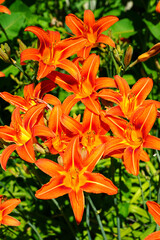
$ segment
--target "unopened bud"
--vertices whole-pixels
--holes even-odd
[[[160,53],[160,43],[155,44],[151,49],[150,49],[146,52],[140,55],[137,60],[140,62],[143,62],[156,55],[159,53]]]
[[[60,156],[58,156],[57,160],[59,164],[59,165],[63,166],[63,158]]]
[[[38,144],[34,144],[34,149],[38,152],[42,154],[45,154],[45,149],[44,151],[43,147]]]
[[[155,64],[158,70],[160,70],[160,64],[158,60],[156,58],[155,63]]]
[[[5,42],[4,47],[5,51],[8,56],[10,56],[11,52],[11,50],[8,44],[6,43]]]
[[[114,48],[113,53],[114,51],[114,56],[116,60],[116,61],[120,63],[121,61],[119,54],[116,48],[115,50]]]
[[[9,57],[2,49],[1,47],[0,50],[0,57],[4,62],[9,63],[10,63],[10,61]]]
[[[131,45],[129,45],[126,51],[124,59],[124,64],[126,68],[129,64],[130,64],[133,53],[133,49]]]
[[[27,49],[27,47],[20,39],[17,39],[17,41],[19,45],[20,54],[23,50]]]

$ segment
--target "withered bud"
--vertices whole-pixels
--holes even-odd
[[[160,42],[156,44],[150,49],[146,52],[142,54],[140,56],[139,55],[137,59],[139,62],[143,62],[146,61],[150,58],[158,54],[159,52],[160,54]]]
[[[129,64],[130,64],[133,53],[133,49],[131,45],[129,45],[126,51],[124,59],[124,64],[126,68]]]
[[[17,39],[17,41],[19,45],[19,49],[20,53],[24,50],[28,48],[27,47],[20,39]]]
[[[0,48],[0,57],[3,61],[7,63],[11,63],[9,56],[7,54],[7,52],[6,54],[4,50],[1,49],[3,48]]]

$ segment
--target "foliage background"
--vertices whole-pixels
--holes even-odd
[[[92,203],[86,194],[86,206],[83,220],[79,226],[76,225],[68,197],[64,196],[54,200],[40,200],[35,198],[34,193],[42,184],[46,183],[49,179],[46,175],[32,165],[20,160],[16,154],[13,154],[8,164],[6,173],[0,168],[0,193],[9,198],[21,198],[21,203],[11,215],[22,221],[19,227],[12,227],[1,226],[0,239],[53,240],[59,240],[65,237],[69,240],[77,239],[82,240],[92,239],[99,240],[104,239],[103,230],[107,239],[114,240],[118,239],[127,240],[142,240],[153,231],[158,228],[152,218],[148,213],[147,208],[145,204],[147,200],[160,201],[159,186],[160,188],[159,172],[160,156],[157,150],[149,150],[151,161],[147,163],[140,162],[140,173],[138,177],[133,176],[127,173],[119,159],[106,159],[100,161],[95,170],[100,172],[112,180],[119,189],[119,193],[115,196],[108,196],[104,194],[91,194]],[[32,33],[24,32],[25,27],[33,25],[38,26],[46,30],[60,31],[62,39],[70,36],[70,31],[65,24],[65,16],[70,13],[76,14],[79,18],[83,19],[83,14],[85,9],[91,9],[94,13],[96,19],[108,15],[114,15],[119,17],[120,21],[113,25],[106,34],[110,34],[116,43],[116,49],[112,54],[117,63],[117,69],[121,70],[125,52],[129,44],[133,47],[133,51],[132,62],[141,54],[150,48],[160,40],[160,14],[156,13],[155,9],[157,1],[153,0],[137,0],[133,1],[119,0],[93,0],[89,1],[65,0],[39,0],[33,1],[23,0],[6,0],[5,4],[12,12],[11,16],[4,14],[0,14],[0,23],[2,27],[0,31],[0,44],[7,42],[11,48],[11,56],[19,65],[19,58],[20,54],[18,40],[19,39],[28,47],[37,47],[37,39]],[[159,54],[144,63],[140,63],[125,73],[124,77],[130,85],[134,84],[140,77],[149,76],[154,80],[154,87],[149,97],[156,100],[160,100],[160,69]],[[0,71],[5,72],[6,78],[1,78],[0,83],[0,91],[7,91],[13,94],[23,95],[23,87],[30,82],[21,71],[14,66],[0,60]],[[100,75],[112,77],[116,74],[111,54],[109,51],[101,54],[101,62]],[[0,125],[10,124],[10,117],[14,107],[0,99]],[[38,66],[34,63],[30,63],[22,69],[29,75],[32,80],[35,80],[35,72]],[[67,96],[63,90],[57,89],[52,92],[62,100]],[[157,121],[152,131],[155,136],[160,136]],[[83,110],[83,106],[77,106],[72,111]],[[7,36],[4,34],[3,29],[5,29]],[[120,60],[117,60],[117,52]]]

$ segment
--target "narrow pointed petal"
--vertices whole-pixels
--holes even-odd
[[[86,59],[89,57],[90,52],[92,48],[92,44],[91,46],[85,46],[80,50],[77,52],[77,56],[81,58]]]
[[[153,85],[153,80],[150,78],[142,78],[138,80],[134,85],[131,90],[131,94],[134,94],[136,98],[137,102],[137,105],[140,105],[146,98],[152,89]]]
[[[61,175],[63,176],[59,175],[61,176],[57,176],[51,179],[48,183],[43,185],[42,188],[37,191],[36,192],[35,196],[40,199],[49,199],[56,198],[62,196],[71,192],[73,190],[70,188],[65,186],[63,181],[64,181],[65,176]]]
[[[57,134],[58,134],[58,132],[60,125],[60,117],[62,116],[62,112],[61,107],[60,105],[56,105],[56,107],[55,105],[51,112],[49,119],[48,127],[54,132]]]
[[[5,74],[2,72],[0,72],[0,77],[5,77]]]
[[[157,232],[152,233],[145,238],[144,240],[160,240],[160,231],[155,231]]]
[[[0,205],[0,210],[4,211],[3,212],[3,216],[10,214],[12,211],[21,201],[20,199],[10,199],[4,202]]]
[[[85,172],[84,175],[87,179],[86,181],[87,181],[85,185],[81,187],[84,191],[91,193],[91,192],[94,193],[98,194],[99,193],[105,193],[109,195],[117,194],[118,190],[118,188],[114,185],[112,181],[102,175],[98,173],[95,173]]]
[[[76,65],[71,61],[67,59],[62,59],[64,60],[61,60],[58,62],[57,67],[58,67],[65,70],[66,71],[70,74],[71,74],[72,77],[78,80],[79,78],[80,80],[80,73]]]
[[[0,126],[0,138],[1,138],[6,141],[11,142],[15,142],[15,139],[16,131],[12,128],[8,126]]]
[[[11,13],[11,11],[6,7],[2,5],[0,7],[0,12],[2,12],[10,15]]]
[[[1,92],[0,95],[0,97],[4,99],[4,100],[17,107],[18,107],[24,112],[27,110],[28,106],[28,105],[27,101],[23,98],[19,96],[13,95],[7,92]]]
[[[94,113],[90,111],[86,108],[84,112],[83,119],[82,127],[83,131],[83,133],[87,131],[92,131],[92,130],[96,133],[97,133],[100,127],[100,121],[99,116],[94,114]]]
[[[112,155],[119,151],[120,150],[122,150],[126,148],[127,146],[128,145],[122,142],[124,141],[120,138],[111,138],[106,144],[105,150],[104,152],[104,156],[108,155]]]
[[[84,169],[81,171],[87,171],[92,172],[95,166],[102,156],[104,152],[105,148],[105,144],[101,144],[103,145],[100,145],[92,150],[92,151],[88,157],[84,162],[83,165],[84,165]]]
[[[5,225],[12,226],[19,226],[21,223],[16,219],[10,216],[7,216],[3,217],[3,218],[1,223]]]
[[[17,150],[18,155],[24,160],[28,162],[33,163],[36,161],[35,156],[34,150],[33,147],[33,142],[31,138],[30,140],[26,142],[26,143],[21,146],[17,147],[16,152]]]
[[[160,205],[157,203],[153,201],[147,201],[146,204],[147,204],[149,213],[152,215],[155,221],[159,226],[160,224]]]
[[[98,33],[96,34],[98,35],[103,32],[105,31],[111,26],[119,20],[116,16],[106,16],[101,18],[97,21],[96,22],[93,27],[93,31]]]
[[[24,87],[24,97],[25,99],[32,98],[33,98],[34,94],[34,83],[26,85]]]
[[[76,224],[80,224],[81,221],[83,216],[84,208],[84,195],[82,190],[80,188],[79,191],[75,192],[76,191],[72,191],[69,193],[69,197],[70,201],[72,207],[76,222],[78,223]]]
[[[62,105],[62,112],[67,115],[71,112],[70,111],[72,108],[80,99],[76,98],[76,95],[74,94],[69,96],[64,100],[64,101]]]
[[[117,88],[117,86],[114,79],[107,77],[99,77],[101,78],[97,78],[95,83],[95,87],[94,90],[96,91],[103,88],[111,88],[109,87],[113,88]]]
[[[119,117],[113,115],[107,114],[104,116],[102,115],[101,117],[102,121],[103,121],[110,126],[110,127],[112,131],[116,136],[122,138],[120,139],[124,138],[124,132],[127,127],[127,121]]]
[[[38,118],[40,114],[44,109],[46,106],[46,104],[39,104],[39,105],[31,107],[24,116],[23,120],[24,126],[25,129],[29,131],[31,131],[31,130],[33,127],[37,122]]]
[[[84,13],[84,22],[87,26],[92,27],[93,27],[93,26],[95,22],[95,18],[93,12],[90,10],[85,10]]]
[[[96,42],[99,43],[103,43],[108,45],[114,48],[115,48],[115,44],[113,40],[109,37],[103,34],[100,34],[98,37]]]
[[[95,84],[95,80],[99,67],[100,61],[100,57],[95,54],[91,54],[85,61],[82,67],[81,74],[82,78],[86,79],[84,80],[90,82],[92,85],[93,87]]]
[[[100,91],[97,95],[102,98],[109,101],[113,102],[117,104],[121,104],[120,103],[122,100],[122,95],[120,93],[116,92],[111,89],[104,89]]]
[[[45,77],[49,74],[56,69],[57,66],[55,65],[49,65],[45,64],[42,60],[41,62],[40,60],[39,65],[37,76],[37,80],[39,80]]]
[[[38,49],[31,48],[23,50],[23,53],[22,51],[20,59],[21,65],[25,64],[24,61],[28,60],[32,60],[39,61],[40,59],[39,51]]]
[[[145,139],[144,144],[143,142],[143,147],[146,148],[148,148],[160,150],[160,139],[154,136],[150,135],[148,135]]]
[[[89,110],[98,115],[100,114],[101,107],[98,99],[95,99],[94,95],[90,96],[89,96],[85,98],[82,98],[81,101]]]
[[[61,122],[67,129],[75,134],[77,134],[81,133],[82,129],[82,125],[74,119],[69,116],[63,114],[61,118]]]
[[[126,80],[121,77],[117,75],[113,77],[115,78],[115,80],[121,94],[125,97],[127,96],[130,91],[130,88]]]
[[[48,46],[49,47],[50,40],[49,37],[48,33],[46,32],[42,29],[38,27],[34,26],[30,26],[26,28],[25,27],[25,31],[29,31],[35,34],[38,38],[40,42],[40,47],[38,48],[44,47],[44,48]]]
[[[76,53],[78,52],[76,51],[78,51],[84,47],[87,42],[87,41],[83,36],[81,37],[75,37],[67,39],[62,40],[60,43],[55,46],[55,53],[54,58],[58,60],[60,59],[62,59],[60,60],[65,59]]]
[[[139,174],[139,163],[140,157],[141,147],[135,148],[137,149],[133,149],[130,147],[128,147],[124,152],[123,162],[127,171],[132,174],[136,176]]]
[[[13,151],[16,150],[17,145],[15,144],[11,144],[13,145],[9,145],[8,147],[4,149],[0,157],[0,162],[3,169],[6,170],[6,166],[9,158]]]
[[[55,177],[60,175],[61,174],[59,173],[64,171],[64,168],[60,165],[59,164],[54,162],[54,161],[47,159],[38,159],[35,163],[36,166],[41,170],[47,174],[52,177]]]
[[[48,92],[53,90],[56,86],[56,85],[53,81],[49,80],[45,80],[37,84],[37,86],[35,88],[34,92],[34,96],[38,98],[42,98],[44,94]]]
[[[33,136],[43,136],[48,138],[49,137],[53,138],[54,136],[55,138],[55,133],[54,135],[53,131],[50,130],[47,126],[41,125],[38,125],[34,126],[32,133]]]
[[[60,105],[61,103],[61,101],[56,97],[50,94],[46,94],[43,99],[44,102],[45,100],[45,102],[54,106],[55,105]]]
[[[140,160],[145,161],[143,162],[147,162],[151,160],[150,159],[147,153],[143,150],[140,152]]]
[[[143,136],[144,140],[145,138],[148,134],[152,128],[157,116],[157,110],[155,105],[153,104],[149,105],[144,108],[144,107],[141,108],[136,111],[132,118],[132,123],[134,123],[136,129],[140,129],[140,131],[142,131]]]
[[[83,24],[84,24],[82,20],[81,20],[73,14],[68,14],[65,19],[65,22],[66,24],[72,31],[76,36],[83,35]]]

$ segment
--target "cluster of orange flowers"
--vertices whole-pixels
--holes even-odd
[[[24,97],[13,95],[7,92],[1,92],[0,97],[16,107],[13,112],[10,126],[0,126],[0,138],[7,142],[11,143],[3,151],[0,160],[2,168],[6,170],[7,162],[12,152],[16,150],[19,156],[24,160],[34,164],[40,169],[51,177],[51,180],[36,192],[36,197],[42,199],[49,199],[56,198],[68,193],[77,224],[81,222],[84,209],[84,196],[83,191],[90,193],[105,193],[111,195],[116,194],[118,190],[111,180],[100,174],[93,172],[95,166],[101,158],[109,157],[111,156],[121,158],[126,169],[130,173],[134,175],[139,175],[139,161],[141,160],[145,162],[150,161],[149,157],[144,148],[156,149],[160,150],[160,139],[149,134],[157,117],[157,109],[160,108],[160,102],[146,99],[153,86],[153,82],[151,78],[140,78],[131,89],[126,80],[117,75],[113,78],[105,77],[97,77],[100,63],[100,57],[95,54],[90,54],[91,49],[95,47],[109,45],[115,48],[115,44],[111,38],[103,34],[109,27],[118,21],[118,17],[110,16],[103,17],[96,21],[91,10],[85,10],[84,15],[84,22],[71,13],[66,18],[66,24],[72,31],[74,36],[68,39],[60,40],[60,33],[56,31],[45,31],[38,27],[32,26],[26,28],[25,31],[29,31],[35,34],[39,40],[39,45],[38,49],[32,48],[28,48],[21,53],[21,64],[25,64],[25,60],[33,60],[39,62],[39,66],[37,75],[37,79],[48,78],[39,82],[35,87],[34,83],[24,86]],[[57,85],[71,94],[62,103],[58,98],[48,93],[54,89]],[[79,100],[85,105],[85,110],[82,117],[81,115],[70,117],[70,111]],[[47,159],[36,159],[36,151],[43,151],[44,154],[46,149],[52,154],[59,155],[57,162]],[[159,205],[148,202],[149,210],[156,220],[160,217],[152,212],[160,212]],[[105,111],[102,106],[103,98],[107,102],[113,102],[115,106],[109,107],[105,106]],[[2,219],[1,223],[5,224],[6,214],[10,212],[8,209],[3,218],[4,202],[0,208],[2,212]],[[77,53],[77,57],[71,61],[67,58]],[[57,68],[65,70],[67,74],[56,71]],[[156,234],[145,239],[153,239]],[[113,136],[106,134],[111,130]],[[15,206],[18,203],[16,199]]]

